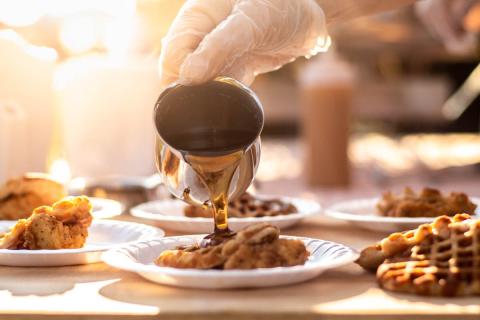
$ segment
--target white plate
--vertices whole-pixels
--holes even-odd
[[[101,254],[110,249],[125,245],[133,244],[150,239],[163,237],[165,233],[161,229],[136,223],[108,220],[94,220],[89,228],[89,234],[84,248],[74,249],[44,250],[16,250],[0,249],[0,265],[9,266],[24,266],[35,267],[58,266],[74,265],[94,263],[101,261]],[[0,233],[8,232],[9,228],[15,224],[15,221],[0,221]]]
[[[430,223],[436,218],[422,217],[417,218],[409,217],[386,217],[378,215],[376,205],[380,198],[369,198],[367,199],[360,199],[342,202],[333,205],[325,210],[325,215],[340,220],[346,221],[365,229],[381,232],[388,232],[388,233],[415,229],[419,224]],[[478,205],[480,204],[480,198],[471,198],[471,201]],[[475,217],[480,214],[480,209],[478,206],[477,208]]]
[[[92,204],[92,214],[95,218],[99,219],[103,219],[110,218],[118,216],[122,213],[124,209],[123,205],[119,202],[114,200],[101,198],[92,197],[88,197]]]
[[[199,241],[204,235],[192,235],[190,236],[170,237],[138,243],[121,248],[110,250],[102,256],[103,261],[111,266],[124,270],[134,272],[151,281],[162,284],[180,287],[211,289],[240,288],[269,287],[296,283],[305,281],[316,277],[327,269],[338,267],[353,262],[359,255],[352,249],[337,243],[321,240],[297,237],[282,237],[285,238],[302,240],[311,254],[309,260],[303,266],[267,268],[262,268],[250,270],[211,270],[179,269],[167,267],[159,267],[152,262],[163,251],[182,245],[190,245]]]
[[[213,218],[191,217],[185,217],[183,210],[187,205],[183,202],[179,200],[153,201],[144,203],[130,209],[130,212],[133,216],[147,220],[155,223],[166,229],[179,231],[186,233],[210,233],[213,229]],[[282,229],[285,229],[294,225],[304,218],[320,213],[321,209],[320,205],[314,201],[295,198],[268,196],[256,196],[263,199],[279,198],[285,202],[291,203],[298,209],[298,213],[267,217],[255,217],[237,218],[233,217],[228,219],[229,226],[232,230],[237,231],[249,225],[264,222],[274,225]]]

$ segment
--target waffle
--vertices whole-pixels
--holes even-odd
[[[412,189],[407,187],[401,195],[396,195],[387,191],[377,205],[377,210],[380,215],[392,217],[437,217],[443,215],[452,216],[458,213],[474,214],[477,206],[471,202],[468,196],[464,193],[452,192],[446,197],[438,190],[430,188],[424,188],[419,194],[415,193]]]
[[[4,185],[0,187],[0,220],[14,220],[26,218],[31,214],[34,209],[45,204],[49,206],[63,198],[66,194],[65,190],[63,185],[53,180],[47,175],[36,173],[28,173],[21,177],[7,181]]]
[[[259,217],[272,216],[285,215],[297,212],[297,208],[292,203],[287,203],[279,199],[270,199],[266,200],[260,199],[248,193],[245,193],[235,200],[230,202],[228,206],[228,216],[231,217],[241,218],[250,217]],[[184,212],[185,216],[192,217],[205,217],[209,218],[213,216],[212,209],[195,206],[189,206],[185,207]]]
[[[421,225],[417,229],[403,233],[395,233],[384,239],[378,244],[363,250],[357,263],[370,270],[376,270],[378,282],[382,288],[392,291],[433,296],[452,296],[475,295],[480,294],[480,220],[471,220],[468,214],[458,214],[453,217],[443,216],[436,218],[433,223]]]
[[[160,266],[179,268],[214,269],[243,269],[266,268],[300,265],[304,264],[308,258],[309,254],[302,241],[298,240],[283,239],[279,239],[279,228],[266,224],[257,224],[249,226],[238,232],[235,236],[219,245],[215,245],[203,248],[197,245],[162,252],[154,262]]]

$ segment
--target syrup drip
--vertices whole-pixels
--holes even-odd
[[[228,194],[233,175],[239,164],[240,160],[243,155],[243,151],[236,151],[229,154],[220,156],[200,156],[186,155],[185,159],[192,167],[209,192],[210,202],[213,209],[214,217],[214,232],[205,238],[201,246],[215,245],[223,242],[234,234],[228,227]]]
[[[192,168],[195,172],[198,178],[208,191],[209,199],[203,205],[212,207],[214,215],[214,229],[212,234],[208,235],[201,245],[206,246],[221,243],[235,234],[228,227],[228,212],[229,192],[232,179],[239,165],[240,161],[249,147],[248,142],[255,133],[247,130],[218,130],[216,131],[208,131],[177,134],[177,135],[170,137],[173,145],[180,151],[184,159]],[[183,200],[190,203],[194,203],[190,198],[190,189],[186,188],[183,192]],[[254,170],[254,168],[247,168],[244,170]]]

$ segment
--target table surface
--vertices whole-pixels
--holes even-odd
[[[354,264],[326,272],[315,279],[305,283],[274,288],[212,291],[174,288],[151,283],[135,274],[116,270],[100,263],[90,265],[54,268],[22,268],[0,267],[0,318],[15,319],[84,319],[88,318],[113,319],[225,319],[287,319],[291,318],[308,319],[401,319],[408,315],[408,319],[480,319],[480,301],[478,297],[458,298],[433,298],[389,293],[378,288],[374,275],[366,273],[358,266]],[[286,234],[319,238],[343,243],[357,249],[380,240],[385,235],[356,229],[346,224],[320,216],[304,221],[294,229],[284,230]],[[326,204],[345,198],[378,194],[380,187],[356,186],[348,190],[326,191],[303,191],[301,182],[295,181],[265,183],[262,187],[270,193],[292,193],[306,197],[313,197]],[[464,191],[473,192],[479,188],[476,179],[462,185]],[[439,181],[439,186],[451,190],[457,190],[453,184],[442,185]],[[134,220],[126,215],[121,219]],[[168,230],[166,235],[176,235]]]

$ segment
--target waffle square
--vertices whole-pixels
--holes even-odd
[[[432,296],[452,296],[475,295],[480,294],[480,221],[471,219],[468,214],[458,214],[453,217],[443,216],[437,218],[430,224],[422,224],[415,230],[392,234],[376,245],[363,250],[357,263],[370,270],[376,270],[377,278],[380,286],[386,290]]]
[[[278,228],[264,223],[248,226],[240,231],[224,242],[219,244],[203,247],[196,245],[163,251],[155,261],[157,265],[166,267],[183,268],[210,269],[241,269],[270,268],[284,266],[304,265],[310,254],[301,240],[283,239],[279,238],[280,232]]]
[[[285,215],[297,212],[297,208],[293,204],[285,202],[280,199],[260,199],[248,193],[244,193],[239,197],[228,204],[228,216],[231,217],[241,218],[250,217],[259,217],[272,216]],[[204,209],[203,207],[191,206],[187,206],[184,210],[184,214],[189,217],[211,217],[213,216],[211,208]]]
[[[402,194],[397,195],[390,192],[385,192],[377,205],[377,210],[380,215],[394,217],[436,217],[444,215],[453,216],[458,213],[474,214],[476,206],[465,193],[457,192],[452,192],[449,194],[444,194],[437,189],[429,188],[424,188],[418,193],[407,187]]]

